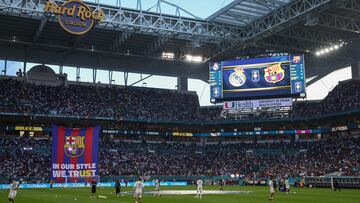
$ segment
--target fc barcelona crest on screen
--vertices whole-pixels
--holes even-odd
[[[65,139],[64,151],[67,156],[71,158],[78,157],[82,155],[84,153],[85,149],[85,141],[84,143],[85,137],[81,136],[66,136]]]
[[[258,82],[260,79],[259,74],[259,70],[252,70],[252,74],[251,78],[253,82]]]
[[[236,87],[240,87],[245,84],[246,80],[246,76],[244,72],[243,68],[239,67],[235,67],[237,68],[234,68],[235,73],[234,71],[229,77],[229,81],[232,86]]]
[[[298,63],[301,61],[301,57],[299,56],[293,56],[293,62],[297,64]]]
[[[266,82],[270,83],[274,83],[274,84],[279,82],[283,80],[285,76],[285,72],[283,68],[282,70],[281,63],[276,63],[278,64],[271,65],[264,69],[265,75],[264,73],[264,78]]]

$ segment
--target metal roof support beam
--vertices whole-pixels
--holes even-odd
[[[210,21],[219,16],[220,15],[224,14],[226,11],[234,7],[244,1],[246,0],[235,0],[233,1],[222,9],[221,9],[213,14],[207,18],[205,19],[209,21]]]
[[[241,36],[243,40],[248,40],[256,37],[264,32],[272,30],[277,27],[284,24],[288,23],[288,21],[292,20],[301,16],[321,6],[330,2],[332,0],[298,0],[286,6],[281,8],[267,16],[264,17],[256,21],[251,25],[247,28],[242,30]]]
[[[328,15],[321,15],[319,18],[319,23],[318,25],[331,28],[349,32],[353,32],[359,34],[360,34],[360,20],[358,19],[339,16],[327,14]]]
[[[258,20],[257,20],[247,27],[240,32],[240,40],[236,42],[231,43],[231,46],[223,47],[221,51],[210,58],[211,59],[218,56],[227,51],[237,46],[242,43],[244,43],[250,40],[261,38],[261,35],[269,31],[274,31],[278,32],[280,31],[289,24],[289,21],[294,20],[332,1],[330,0],[297,0]]]
[[[335,5],[339,8],[350,11],[355,12],[356,12],[360,13],[360,1],[356,0],[337,0],[339,1],[334,1]]]
[[[103,5],[94,3],[86,3],[91,7],[96,7],[100,8],[104,11],[106,18],[102,23],[97,24],[96,28],[101,28],[122,31],[136,31],[137,33],[155,36],[166,35],[169,33],[176,34],[177,39],[186,39],[190,36],[195,37],[201,37],[209,43],[217,43],[225,39],[235,39],[239,37],[238,33],[241,31],[237,26],[218,24],[204,20],[187,18],[187,17],[163,15],[156,13],[145,11],[136,11],[131,9],[121,8],[120,10],[118,6]],[[26,0],[27,3],[21,3],[22,1],[11,3],[1,0],[0,3],[0,14],[4,14],[18,16],[33,18],[38,18],[38,16],[45,14],[44,9],[44,2],[36,0]],[[59,2],[65,2],[65,0],[59,0]],[[51,16],[52,19],[55,19],[55,16]]]
[[[343,38],[339,35],[332,33],[318,30],[314,29],[301,27],[302,28],[288,29],[280,33],[276,33],[275,35],[294,39],[322,44],[332,45],[331,44],[337,43]]]
[[[287,38],[276,36],[272,36],[270,37],[263,39],[265,40],[258,41],[257,40],[256,45],[267,46],[270,48],[275,48],[280,49],[283,51],[289,51],[306,52],[310,52],[311,47],[310,47],[312,43],[299,42],[298,40],[294,40]]]
[[[129,85],[129,86],[133,86],[149,78],[153,76],[154,75],[150,75],[148,76],[147,76],[143,78],[142,78],[139,80]]]
[[[132,36],[133,36],[133,32],[125,31],[121,33],[116,37],[113,44],[114,44],[113,50],[115,51],[118,51],[123,44]]]
[[[148,56],[157,51],[160,49],[161,49],[162,46],[168,42],[171,38],[170,36],[161,36],[159,37],[154,39],[147,47],[145,51],[146,52],[145,55]]]
[[[37,29],[33,38],[33,42],[36,42],[39,38],[42,32],[43,31],[48,20],[48,17],[45,16],[41,19],[39,27]]]

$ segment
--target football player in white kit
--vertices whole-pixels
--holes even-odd
[[[275,199],[275,195],[274,182],[273,183],[274,179],[273,176],[271,176],[269,181],[268,183],[270,195],[269,200],[273,200]]]
[[[288,179],[285,179],[285,187],[286,193],[287,195],[290,191],[290,187]]]
[[[20,183],[21,182],[13,181],[11,185],[10,184],[10,189],[8,197],[8,201],[9,199],[10,203],[14,203],[15,202],[14,200],[16,196],[17,192],[18,187],[19,189]]]
[[[135,182],[133,190],[135,201],[135,203],[141,203],[142,197],[144,190],[144,185],[140,178]]]
[[[196,183],[197,185],[197,191],[196,198],[201,199],[202,199],[203,184],[203,182],[200,178],[199,181],[198,179]]]
[[[154,196],[160,196],[160,182],[157,178],[155,181],[155,191]]]

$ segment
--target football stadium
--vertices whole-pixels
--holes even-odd
[[[360,0],[0,0],[0,202],[27,203],[101,202],[106,203],[192,203],[199,202],[216,203],[305,202],[328,203],[360,203]]]

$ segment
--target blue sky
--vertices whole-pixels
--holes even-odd
[[[345,68],[334,72],[325,77],[307,88],[307,99],[314,100],[323,99],[336,85],[339,81],[349,79],[351,78],[351,71],[350,67],[345,67]],[[206,18],[231,2],[233,0],[167,0],[168,2],[176,4],[188,11],[201,18]],[[174,89],[177,83],[177,79],[174,77],[153,76],[148,79],[136,85],[137,86],[142,86],[146,84],[147,87]],[[210,89],[208,84],[199,80],[189,79],[188,84],[190,91],[196,91],[199,97],[200,103],[202,105],[210,105],[209,99],[210,97]],[[15,75],[17,70],[23,67],[23,63],[17,62],[9,62],[8,65],[7,75]],[[81,74],[80,81],[85,82],[92,82],[92,69],[81,69]],[[97,74],[97,81],[104,83],[108,83],[108,72],[100,69]],[[64,72],[68,74],[68,80],[76,80],[76,71],[74,67],[64,67]],[[113,77],[115,84],[124,85],[123,73],[119,72],[114,72]],[[136,8],[137,0],[121,0],[122,7]],[[145,10],[154,6],[157,2],[157,0],[142,0],[142,8]],[[141,75],[139,74],[129,74],[129,84],[130,84],[140,79]],[[174,14],[175,10],[171,7],[166,5],[162,7],[162,12],[170,14]],[[116,5],[116,0],[100,0],[101,3]],[[0,74],[4,67],[4,61],[0,61]],[[57,74],[59,71],[58,66],[49,66],[55,70]],[[27,64],[28,70],[33,66],[38,64]],[[146,77],[145,73],[142,77]]]
[[[209,16],[217,11],[221,8],[233,1],[231,0],[166,0],[166,1],[177,5],[188,11],[193,14],[201,18],[205,18]],[[146,10],[152,7],[156,4],[158,0],[142,0],[142,10]],[[137,0],[121,0],[121,3],[123,7],[134,8],[136,8],[137,4]],[[175,10],[174,8],[170,6],[166,6],[166,4],[161,4],[163,5],[162,10],[164,13],[171,14],[175,14]],[[100,3],[115,5],[117,1],[115,0],[100,0]],[[90,0],[93,1],[95,0]]]

